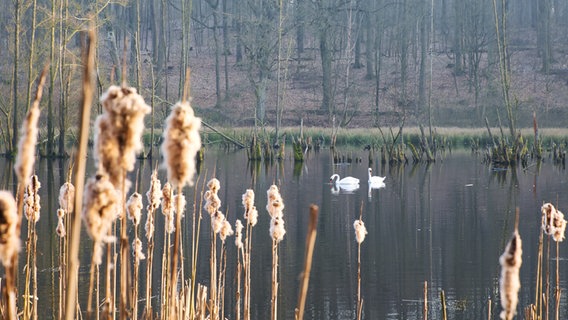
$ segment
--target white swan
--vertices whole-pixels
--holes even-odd
[[[358,185],[359,183],[359,179],[352,177],[346,177],[342,179],[340,177],[338,174],[333,174],[330,178],[330,182],[332,182],[336,185],[339,185],[340,187],[352,185]]]
[[[384,185],[384,181],[386,177],[374,176],[372,176],[372,168],[368,168],[368,183],[374,185]]]

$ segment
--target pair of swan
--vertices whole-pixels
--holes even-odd
[[[338,174],[333,174],[330,178],[330,182],[333,182],[333,184],[343,188],[343,187],[347,188],[349,187],[358,186],[360,180],[358,178],[350,177],[344,177],[342,180]],[[386,177],[372,176],[372,168],[368,168],[368,182],[370,186],[378,188],[384,185],[384,181]]]

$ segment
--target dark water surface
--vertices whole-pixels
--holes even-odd
[[[270,319],[271,266],[272,262],[268,214],[266,210],[266,190],[274,183],[278,184],[285,203],[284,217],[287,233],[280,245],[279,319],[294,319],[299,280],[303,265],[309,206],[312,202],[320,207],[317,237],[305,319],[355,319],[357,292],[357,245],[352,224],[362,211],[368,234],[361,247],[362,289],[364,319],[423,319],[423,283],[428,282],[429,318],[441,319],[440,291],[445,290],[449,319],[480,319],[488,317],[488,299],[492,300],[492,314],[496,319],[500,311],[498,292],[499,258],[513,230],[516,206],[520,209],[520,233],[523,240],[523,259],[519,311],[534,300],[541,204],[547,202],[558,203],[561,211],[568,205],[566,171],[547,162],[538,167],[534,165],[525,170],[495,170],[481,163],[479,158],[467,152],[455,152],[431,165],[389,167],[376,162],[370,165],[376,175],[386,176],[386,188],[369,191],[367,184],[367,153],[355,151],[365,161],[348,165],[333,165],[328,149],[310,154],[303,164],[297,165],[291,160],[269,164],[249,164],[245,152],[226,153],[209,149],[199,175],[197,187],[184,190],[188,201],[184,232],[185,257],[189,257],[194,191],[201,194],[203,182],[215,175],[221,183],[222,210],[233,225],[236,218],[244,219],[241,197],[247,188],[254,189],[260,217],[254,232],[252,267],[252,319]],[[40,160],[35,166],[41,181],[42,216],[38,224],[38,263],[40,319],[56,318],[57,313],[59,241],[55,234],[58,191],[67,176],[67,162]],[[209,278],[210,218],[203,212],[200,246],[198,282],[207,284]],[[228,241],[227,258],[226,318],[234,320],[235,263],[236,251],[232,236]],[[86,309],[91,242],[83,229],[81,254],[80,289],[82,309]],[[361,178],[360,188],[352,192],[334,191],[327,181],[333,173]],[[561,315],[568,315],[566,245],[560,245]],[[139,191],[145,195],[155,162],[141,161],[131,180],[140,177]],[[159,264],[163,235],[163,216],[158,212],[155,261]],[[7,163],[1,178],[3,188],[14,190],[11,164]],[[154,273],[154,309],[158,306],[159,274]],[[165,184],[165,171],[161,170],[161,182]],[[145,263],[141,264],[141,275],[145,275]],[[143,284],[139,292],[142,299],[145,291]],[[551,273],[556,261],[551,258]],[[190,268],[186,259],[186,275]],[[140,310],[146,302],[142,300]]]

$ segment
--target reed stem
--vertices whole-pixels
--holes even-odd
[[[86,42],[86,48],[82,49],[83,55],[84,70],[83,79],[83,91],[82,104],[79,129],[80,127],[78,151],[76,155],[76,164],[74,176],[76,189],[74,210],[72,220],[71,235],[69,247],[69,270],[67,278],[68,288],[65,301],[66,305],[65,319],[69,320],[73,320],[75,316],[75,308],[78,303],[77,298],[78,276],[79,262],[78,257],[81,233],[81,215],[83,188],[85,180],[85,176],[88,142],[88,137],[90,118],[90,113],[94,91],[93,87],[94,63],[96,35],[92,28],[88,33],[88,38]]]
[[[304,270],[302,274],[302,278],[300,286],[300,291],[298,301],[298,305],[296,309],[295,316],[295,320],[302,320],[304,315],[305,306],[307,295],[309,282],[312,263],[313,253],[316,238],[317,234],[317,223],[319,210],[318,206],[312,204],[310,207],[310,218],[308,227],[308,231],[306,239],[306,249],[304,263]]]

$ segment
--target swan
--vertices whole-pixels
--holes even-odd
[[[384,184],[384,181],[386,177],[374,176],[372,176],[372,168],[368,168],[368,174],[369,178],[368,179],[368,183],[374,185],[379,185]]]
[[[359,179],[352,177],[346,177],[342,179],[340,177],[338,174],[333,174],[330,178],[330,182],[332,182],[335,184],[340,186],[357,185],[359,184]]]

